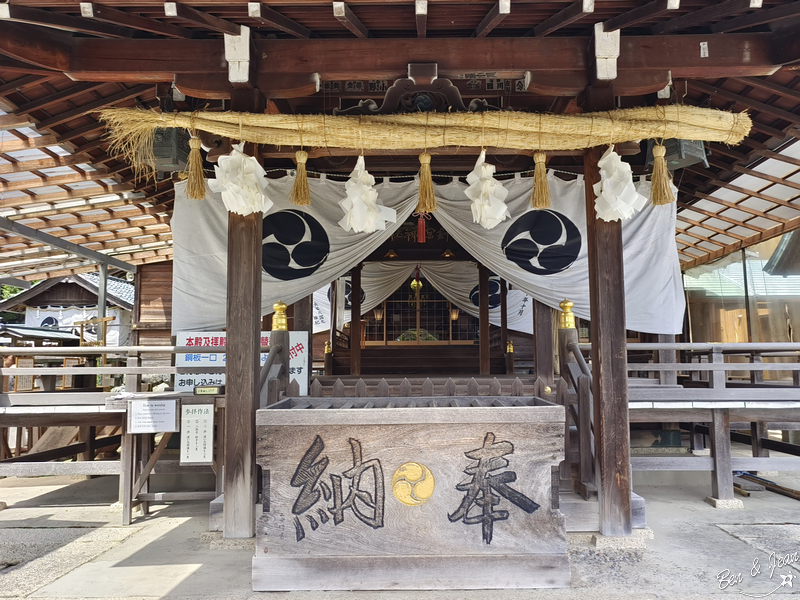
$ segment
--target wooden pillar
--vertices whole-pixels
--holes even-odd
[[[244,216],[229,212],[228,238],[226,420],[225,443],[225,491],[223,536],[227,538],[246,538],[254,536],[255,468],[254,442],[255,430],[255,413],[260,391],[258,386],[260,335],[262,214],[258,213]]]
[[[660,385],[677,385],[677,371],[660,371],[659,375]],[[658,350],[658,363],[677,363],[677,354],[675,350]],[[675,343],[675,335],[666,335],[658,334],[658,344],[667,343]]]
[[[350,347],[350,374],[356,376],[361,375],[361,278],[362,268],[360,264],[355,266],[351,270],[351,314],[350,325],[351,332]]]
[[[627,386],[624,280],[621,221],[606,222],[597,218],[594,207],[595,201],[593,185],[600,180],[598,162],[606,148],[596,147],[587,150],[584,159],[592,346],[591,350],[596,454],[600,472],[598,491],[600,507],[600,531],[603,535],[618,536],[630,535],[632,530],[631,494],[630,441]],[[587,104],[584,108],[589,111],[614,109],[614,94],[602,89],[587,88]]]
[[[488,291],[489,281],[489,270],[484,266],[479,264],[479,371],[481,375],[486,375],[490,374],[490,360],[489,333],[490,329],[489,316],[489,295]]]
[[[295,331],[304,331],[308,333],[308,337],[307,354],[309,358],[309,363],[306,375],[308,384],[310,384],[313,356],[313,294],[294,303],[294,325],[292,329]]]
[[[712,495],[715,500],[734,500],[732,468],[731,463],[730,420],[729,409],[712,409],[712,421],[710,431],[710,442],[713,458]]]
[[[263,215],[259,212],[244,216],[233,213],[228,213],[227,312],[227,358],[224,478],[223,538],[249,538],[255,535],[254,505],[256,497],[255,428],[255,410],[259,403],[261,303],[261,254]],[[231,110],[247,112],[261,112],[265,102],[258,89],[236,90],[232,97]],[[244,150],[249,154],[255,153],[255,147],[249,143]]]
[[[533,298],[533,316],[534,364],[536,376],[549,384],[554,384],[554,355],[553,332],[553,312],[551,308]]]

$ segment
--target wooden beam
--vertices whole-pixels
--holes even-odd
[[[0,6],[0,19],[15,22],[54,28],[60,31],[65,31],[105,37],[120,38],[131,37],[133,33],[131,30],[101,23],[93,23],[82,18],[62,13],[39,9],[20,5],[5,3]]]
[[[248,16],[264,26],[279,30],[299,38],[310,38],[312,34],[311,30],[293,20],[288,18],[261,2],[248,2]]]
[[[793,204],[788,201],[771,196],[759,191],[749,190],[733,184],[713,178],[713,174],[705,170],[689,167],[687,170],[703,177],[706,182],[712,185],[728,189],[746,196],[757,198],[779,205],[795,209],[800,211],[800,205]],[[696,191],[692,191],[693,195],[737,209],[745,210],[737,204],[728,202],[711,196],[703,195]]]
[[[736,18],[723,21],[715,24],[711,26],[711,32],[717,33],[729,32],[792,18],[800,15],[800,2],[797,1],[777,6],[766,10],[758,10],[746,15]]]
[[[497,72],[499,77],[523,77],[526,71],[537,73],[587,72],[586,37],[515,38],[487,37],[479,39],[468,38],[384,39],[353,40],[341,39],[263,39],[255,40],[256,55],[270,57],[258,63],[259,73],[293,75],[318,73],[323,80],[372,79],[387,79],[406,76],[409,62],[439,63],[439,76],[455,78],[482,70]],[[779,68],[772,58],[772,36],[767,33],[744,34],[736,33],[723,35],[639,36],[621,37],[618,73],[649,71],[672,71],[672,77],[734,77],[771,74]],[[64,69],[76,81],[171,81],[176,73],[227,74],[222,40],[112,40],[75,38],[70,68]],[[697,60],[700,42],[707,42],[709,49],[709,59]]]
[[[600,533],[609,536],[630,536],[632,531],[630,452],[626,354],[626,330],[621,221],[605,222],[596,217],[593,185],[601,180],[598,163],[606,147],[596,147],[587,150],[584,159],[585,194],[591,321],[592,386],[594,409],[595,456],[600,470],[600,481],[598,493],[600,516]],[[614,96],[601,90],[587,94],[586,111],[614,109]]]
[[[103,87],[107,83],[83,83],[74,85],[51,95],[42,97],[19,106],[14,112],[17,114],[28,114],[36,110],[45,109],[55,104],[69,100],[79,95],[91,92]]]
[[[24,150],[58,145],[59,143],[55,135],[47,134],[40,137],[0,141],[0,154],[2,154]]]
[[[595,4],[594,0],[577,0],[569,6],[563,9],[526,33],[526,36],[544,37],[583,18],[587,15],[593,13]]]
[[[684,192],[688,195],[706,200],[730,208],[756,216],[761,217],[783,224],[786,220],[766,212],[750,208],[746,206],[722,200],[713,196],[699,192],[695,190],[690,192]],[[693,204],[682,203],[678,203],[685,208],[706,214],[706,212],[698,208]],[[718,214],[708,211],[708,216],[716,215]],[[796,210],[800,210],[800,206],[796,206]],[[737,221],[734,218],[733,222]],[[727,220],[727,218],[721,220]]]
[[[365,39],[370,37],[370,32],[356,16],[350,8],[345,2],[337,1],[333,1],[333,13],[337,20],[356,36]]]
[[[24,115],[10,114],[6,114],[4,115],[0,115],[0,131],[19,128],[34,127],[36,126],[29,117]]]
[[[109,177],[108,172],[104,169],[64,175],[54,176],[41,176],[10,182],[0,182],[0,193],[24,190],[30,190],[42,187],[59,186],[67,184],[89,181],[95,181]]]
[[[0,85],[0,97],[4,97],[12,93],[20,92],[30,87],[36,86],[49,81],[51,77],[36,75],[25,75]],[[2,65],[0,65],[0,70],[2,70]]]
[[[108,23],[172,38],[187,39],[193,36],[191,31],[177,26],[106,6],[90,2],[80,2],[80,8],[82,17],[100,22]]]
[[[695,221],[680,214],[675,217],[679,220],[694,226],[709,230],[722,235],[736,239],[743,240],[747,238],[747,236],[743,236],[735,233],[712,226],[706,223]]]
[[[85,154],[61,156],[55,158],[51,158],[22,161],[14,163],[0,164],[0,175],[32,171],[43,169],[61,167],[87,163],[91,163],[93,159]]]
[[[83,199],[107,195],[134,191],[134,187],[130,184],[108,185],[100,183],[97,187],[43,194],[37,194],[25,197],[20,197],[0,199],[0,209],[11,206],[15,207],[42,202],[53,202],[72,199]]]
[[[743,77],[739,78],[731,78],[732,80],[744,85],[751,86],[760,89],[782,96],[790,98],[800,103],[800,90],[789,88],[771,81],[767,79],[755,77]]]
[[[53,31],[45,31],[35,27],[9,22],[0,22],[0,53],[26,63],[61,72],[69,70],[72,48],[71,39],[64,33]]]
[[[744,11],[760,8],[763,0],[727,0],[723,2],[718,2],[698,10],[690,10],[685,14],[655,25],[651,30],[654,35],[661,35],[704,24],[713,21],[717,21]]]
[[[680,0],[655,0],[647,4],[636,7],[603,22],[604,31],[609,32],[639,24],[644,21],[648,21],[660,16],[669,11],[678,9],[680,6]]]
[[[479,351],[479,371],[481,375],[489,375],[491,363],[490,358],[490,348],[489,341],[490,334],[489,311],[489,272],[488,268],[479,263]]]
[[[64,123],[81,116],[98,111],[103,108],[143,95],[149,92],[153,92],[153,88],[152,84],[143,84],[130,88],[126,88],[121,91],[82,105],[70,110],[59,113],[47,119],[40,121],[37,127],[40,129],[46,129]]]
[[[690,80],[687,83],[689,87],[696,90],[709,95],[715,95],[749,107],[762,113],[768,114],[776,118],[796,124],[800,124],[800,114],[796,114],[774,106],[742,96],[738,94],[703,82]]]
[[[695,232],[684,229],[680,229],[676,227],[676,234],[681,234],[689,236],[701,241],[720,247],[727,247],[728,244],[707,237],[702,235]],[[696,246],[693,243],[692,246],[707,252],[709,251],[709,249]]]
[[[175,18],[218,33],[227,34],[237,36],[241,34],[241,26],[237,24],[195,9],[185,4],[181,4],[176,2],[165,2],[164,5],[165,16]]]
[[[511,13],[511,0],[498,0],[497,4],[491,9],[473,33],[471,37],[481,38],[485,37],[505,19]]]
[[[724,215],[705,210],[683,202],[678,202],[678,207],[693,211],[711,218],[713,218],[721,220],[735,226],[740,226],[758,233],[759,232],[764,232],[764,229],[751,224],[728,217]],[[776,220],[778,218],[774,216],[772,220]],[[759,214],[758,216],[763,216]]]
[[[427,31],[428,0],[415,0],[415,13],[417,37],[421,39],[426,37]]]

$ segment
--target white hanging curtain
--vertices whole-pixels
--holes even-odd
[[[438,208],[434,216],[450,235],[478,261],[520,291],[554,308],[566,297],[575,302],[574,312],[581,318],[589,319],[588,262],[586,243],[586,221],[583,177],[567,182],[548,173],[552,208],[537,210],[529,208],[532,179],[518,177],[502,182],[508,191],[506,203],[512,216],[489,230],[474,222],[470,204],[463,194],[467,186],[459,182],[435,186]],[[288,200],[293,177],[270,180],[271,197],[275,204],[265,217],[263,248],[265,271],[262,275],[262,314],[272,313],[272,304],[280,300],[290,304],[329,284],[360,262],[391,236],[417,206],[418,182],[385,182],[375,186],[382,204],[397,211],[397,222],[371,234],[346,232],[338,224],[343,214],[338,202],[345,195],[344,184],[324,179],[309,181],[312,205],[298,208]],[[226,324],[227,214],[218,195],[209,195],[202,201],[186,200],[184,183],[178,183],[172,227],[174,244],[173,331],[218,329]],[[647,206],[622,224],[627,329],[651,333],[672,334],[681,332],[685,305],[675,238],[676,204]],[[371,296],[365,291],[364,312],[372,309],[394,289]],[[636,191],[649,198],[649,182],[636,183]],[[437,288],[443,293],[447,285],[442,274]],[[368,281],[370,271],[366,266],[362,280]],[[402,275],[386,273],[387,281]],[[469,312],[469,303],[459,307]]]

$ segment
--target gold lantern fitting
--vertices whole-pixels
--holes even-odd
[[[286,314],[287,305],[281,301],[280,301],[272,305],[275,312],[272,319],[272,331],[288,331],[288,320]]]
[[[562,311],[560,319],[559,329],[576,329],[574,313],[571,310],[574,305],[574,303],[565,298],[559,305]]]
[[[512,341],[510,339],[507,343],[507,345],[506,352],[510,354],[514,353],[514,346]]]
[[[332,352],[331,342],[327,340],[325,342],[324,353],[327,354],[331,354]]]
[[[422,283],[419,279],[415,279],[411,282],[410,286],[413,291],[416,292],[423,287]]]

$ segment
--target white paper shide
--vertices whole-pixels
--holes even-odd
[[[474,222],[487,229],[491,229],[510,216],[509,210],[505,203],[508,192],[499,181],[494,178],[495,166],[485,162],[485,151],[481,151],[474,169],[467,177],[467,182],[469,186],[464,193],[472,202],[471,208]]]
[[[220,193],[224,204],[228,211],[244,216],[257,212],[267,213],[274,203],[268,198],[266,191],[268,184],[264,170],[255,157],[243,153],[243,144],[235,144],[229,155],[220,157],[215,167],[216,179],[208,181],[208,187],[212,192]]]
[[[380,230],[385,230],[387,221],[394,223],[396,219],[396,210],[378,204],[378,191],[374,188],[375,178],[366,171],[364,156],[359,156],[355,167],[348,180],[345,184],[346,198],[339,202],[345,216],[339,221],[339,225],[346,231],[352,231],[356,233],[370,233]]]
[[[633,181],[631,168],[629,164],[624,162],[611,145],[598,162],[600,170],[600,182],[594,184],[593,188],[596,195],[595,209],[599,218],[605,221],[627,220],[645,206],[647,199],[636,191]]]

